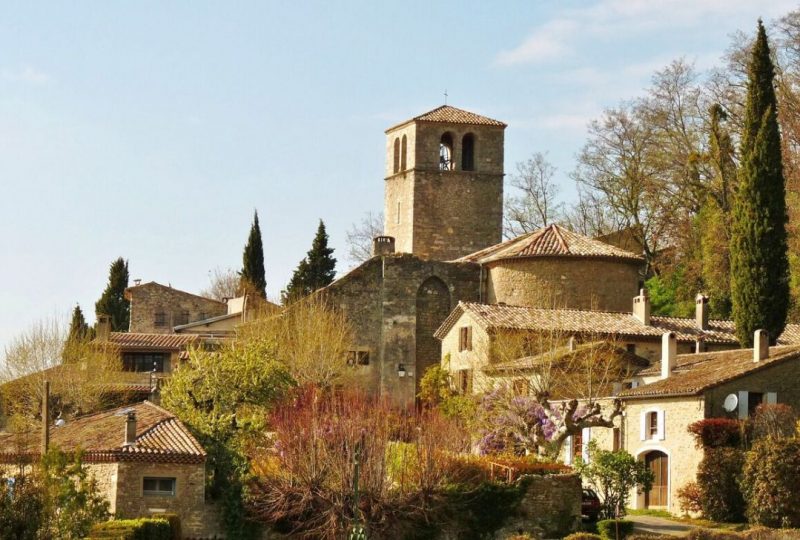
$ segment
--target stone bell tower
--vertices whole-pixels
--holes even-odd
[[[477,114],[445,105],[390,128],[386,131],[387,139],[385,190],[385,234],[395,238],[397,252],[411,253],[432,260],[453,260],[500,242],[502,233],[504,132],[506,124]]]

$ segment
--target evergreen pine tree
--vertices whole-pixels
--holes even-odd
[[[93,338],[91,330],[92,330],[86,322],[84,315],[80,306],[76,304],[75,308],[73,310],[67,339],[70,341],[80,341],[89,338]]]
[[[305,296],[331,283],[335,277],[335,271],[336,259],[332,256],[334,249],[328,246],[328,237],[324,223],[321,219],[311,248],[304,259],[300,262],[284,292],[284,300],[290,300]]]
[[[111,316],[111,326],[113,331],[123,332],[127,332],[129,328],[130,310],[130,303],[124,296],[124,291],[128,286],[129,278],[128,263],[121,257],[111,263],[108,283],[101,297],[96,303],[95,307],[96,315],[104,314]]]
[[[248,240],[243,253],[243,267],[240,273],[245,290],[250,287],[262,297],[266,299],[266,283],[264,263],[263,246],[257,211],[256,210],[249,235]]]
[[[753,49],[748,71],[748,83],[738,183],[732,215],[731,234],[731,286],[732,308],[738,338],[743,347],[752,346],[754,330],[764,327],[768,332],[773,343],[784,329],[789,305],[789,282],[787,249],[785,183],[782,166],[780,134],[777,119],[777,103],[773,83],[774,71],[764,26],[759,19],[757,36]]]

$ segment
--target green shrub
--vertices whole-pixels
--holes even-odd
[[[686,514],[691,513],[702,513],[702,508],[701,502],[702,498],[702,492],[697,482],[689,482],[678,489],[677,494],[681,510]]]
[[[621,540],[626,538],[633,533],[634,524],[632,521],[624,520],[617,520],[610,519],[597,522],[597,526],[600,536],[604,540]],[[616,537],[618,533],[620,537]]]
[[[660,535],[649,533],[634,533],[627,537],[626,540],[674,540],[675,536],[664,535]]]
[[[158,518],[142,518],[126,520],[114,520],[95,525],[91,530],[90,535],[86,540],[173,540],[175,537],[173,528],[168,520],[160,517]]]
[[[699,487],[699,502],[704,516],[710,520],[725,522],[740,522],[744,520],[745,504],[739,484],[744,462],[744,454],[740,449],[721,447],[719,448],[706,448],[697,472],[697,483]]]
[[[750,522],[773,527],[800,527],[800,505],[797,498],[798,488],[800,484],[800,439],[781,439],[768,437],[756,443],[747,455],[742,477],[742,489],[748,501],[747,516]]]
[[[795,540],[800,537],[800,529],[771,529],[764,527],[756,527],[740,533],[740,535],[743,540]]]
[[[579,533],[574,533],[567,536],[562,540],[602,540],[600,535],[595,534],[591,533],[581,532],[577,532]]]

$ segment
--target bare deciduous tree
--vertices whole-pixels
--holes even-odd
[[[348,257],[353,264],[359,264],[367,260],[372,257],[372,251],[373,239],[377,236],[384,234],[384,216],[382,212],[367,212],[363,218],[357,223],[353,224],[346,234],[346,242],[348,246]]]
[[[513,238],[522,234],[544,227],[560,219],[563,205],[558,199],[559,187],[553,180],[556,169],[548,160],[545,153],[536,152],[527,161],[516,163],[517,173],[511,176],[510,185],[516,193],[509,193],[506,199],[504,216],[506,237]]]
[[[221,301],[239,296],[242,291],[241,277],[238,272],[229,268],[225,269],[218,267],[209,272],[209,286],[201,291],[199,295]]]

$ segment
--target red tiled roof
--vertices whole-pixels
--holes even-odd
[[[677,355],[677,365],[668,378],[623,391],[618,397],[631,399],[688,395],[696,395],[708,389],[762,369],[788,361],[800,361],[800,346],[771,347],[769,357],[758,362],[753,362],[753,349],[746,349],[685,355]],[[640,373],[641,374],[656,372],[654,367]],[[660,362],[658,368],[660,374]]]
[[[147,401],[135,405],[114,409],[70,420],[61,426],[52,426],[50,436],[51,446],[70,453],[79,449],[84,450],[84,459],[89,462],[141,461],[171,463],[200,463],[204,461],[206,454],[203,448],[180,421],[170,412]],[[0,432],[0,462],[14,461],[20,454],[30,456],[38,455],[40,434],[36,432],[21,436]],[[136,434],[135,445],[123,446],[127,411],[133,411],[136,415]]]
[[[611,258],[631,261],[633,263],[643,263],[641,256],[603,242],[576,233],[554,224],[547,227],[525,234],[513,239],[484,249],[457,260],[484,263],[503,259],[537,257],[592,257]]]
[[[110,332],[109,341],[122,349],[130,349],[134,348],[149,349],[161,349],[180,350],[184,349],[198,339],[198,336],[193,334],[162,334],[119,332]]]
[[[489,125],[488,126],[506,127],[506,123],[471,112],[447,105],[443,105],[413,118],[395,125],[388,129],[387,132],[400,126],[413,122],[428,122],[458,124]]]
[[[733,321],[711,320],[707,330],[698,329],[694,319],[652,316],[650,325],[644,325],[630,313],[561,309],[550,309],[503,305],[460,302],[433,335],[442,340],[466,311],[485,329],[534,330],[561,331],[565,333],[622,338],[636,338],[659,339],[666,332],[675,332],[678,342],[693,342],[700,338],[711,344],[738,345]],[[800,345],[800,325],[789,323],[778,341],[779,345]]]

